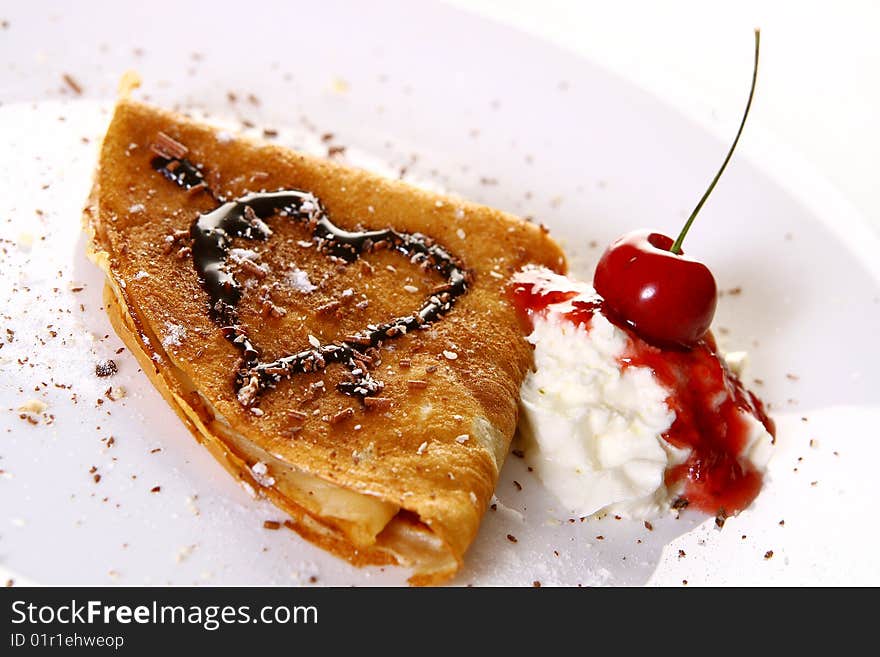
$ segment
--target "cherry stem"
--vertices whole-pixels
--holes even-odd
[[[743,116],[734,140],[721,166],[697,205],[692,212],[670,250],[673,254],[680,254],[682,244],[694,220],[718,182],[733,154],[741,135],[752,104],[757,78],[760,41],[760,30],[755,28],[755,49],[753,73],[750,92]]]

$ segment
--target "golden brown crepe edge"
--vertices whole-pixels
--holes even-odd
[[[236,480],[247,483],[253,491],[257,491],[290,517],[284,525],[315,545],[358,566],[390,564],[415,567],[415,571],[409,579],[410,584],[418,586],[440,584],[454,576],[463,563],[463,554],[458,554],[444,537],[432,529],[430,533],[441,541],[452,562],[448,568],[428,571],[418,571],[418,563],[408,563],[388,548],[375,547],[370,549],[359,548],[350,542],[338,528],[327,523],[325,518],[314,514],[272,488],[263,486],[254,479],[246,462],[240,457],[221,439],[207,428],[207,423],[211,421],[173,390],[180,383],[172,377],[170,383],[163,375],[163,368],[157,366],[136,336],[140,333],[136,320],[119,299],[125,294],[118,285],[111,283],[108,277],[104,290],[104,302],[112,327],[133,354],[151,382],[193,435]],[[91,241],[89,255],[97,265],[102,261],[109,262],[108,252],[93,248],[95,244]],[[107,271],[107,277],[113,276]]]
[[[199,417],[199,413],[171,390],[168,381],[164,380],[135,333],[131,334],[120,324],[121,316],[115,322],[108,306],[114,327],[141,363],[153,383],[198,440],[205,445],[234,477],[247,480],[256,490],[260,490],[280,508],[297,520],[292,528],[312,542],[358,565],[389,563],[396,561],[380,549],[370,553],[343,540],[334,541],[310,528],[306,518],[320,522],[321,518],[312,516],[304,509],[272,489],[266,489],[253,480],[244,461],[236,463],[227,445],[209,432],[200,431],[193,419]],[[106,273],[109,294],[124,299],[125,293],[111,271],[110,254],[97,247],[100,211],[97,200],[100,192],[96,171],[96,178],[84,217],[84,222],[90,242],[90,256]],[[440,539],[458,564],[448,572],[428,573],[417,573],[409,580],[414,584],[433,584],[440,583],[454,574],[463,562],[463,555],[478,530],[483,513],[479,513],[476,528],[466,528],[465,550],[456,549],[453,544],[461,544],[460,536],[451,541],[445,535],[452,527],[429,528],[433,535]],[[171,112],[129,99],[128,94],[138,83],[129,81],[120,85],[122,91],[119,105],[141,106],[175,121],[192,122]],[[427,194],[425,191],[393,180],[419,194]],[[263,145],[253,139],[242,139],[258,147]],[[565,269],[564,259],[560,256],[560,268]],[[327,163],[317,158],[304,156],[308,159]],[[499,472],[503,461],[497,464]],[[497,482],[498,471],[494,475]]]
[[[105,273],[104,304],[113,329],[134,355],[152,383],[194,436],[231,475],[240,481],[246,481],[254,491],[258,491],[291,517],[284,525],[319,547],[358,566],[395,564],[405,566],[419,566],[405,561],[386,549],[363,549],[352,544],[337,528],[327,524],[324,518],[315,515],[273,489],[262,486],[252,476],[246,462],[240,458],[218,437],[207,430],[200,413],[173,391],[172,386],[178,383],[173,377],[170,382],[162,376],[162,368],[157,367],[152,355],[171,362],[168,353],[158,353],[153,346],[160,343],[152,338],[149,347],[153,354],[147,353],[147,345],[136,337],[148,333],[128,310],[131,306],[124,289],[112,271],[110,253],[102,247],[100,215],[100,160],[104,145],[103,140],[99,151],[99,161],[93,175],[93,184],[82,214],[82,227],[87,239],[87,257]],[[464,551],[459,550],[444,536],[446,532],[425,526],[428,533],[437,538],[453,561],[448,568],[430,571],[415,571],[408,581],[415,586],[438,585],[454,576],[463,564]],[[128,93],[139,85],[137,77],[124,78],[120,85],[120,97],[109,126],[116,120],[116,112],[122,104],[149,106],[129,99]],[[158,108],[149,108],[167,115],[171,114]],[[470,536],[467,546],[473,541]]]

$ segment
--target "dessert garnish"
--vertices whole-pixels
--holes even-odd
[[[710,332],[690,349],[661,349],[640,338],[631,328],[608,317],[603,300],[590,285],[540,268],[528,268],[513,277],[512,298],[530,332],[528,339],[535,347],[536,370],[525,378],[521,393],[533,467],[541,480],[565,503],[567,511],[585,516],[604,510],[632,517],[648,517],[672,506],[687,506],[715,515],[722,510],[730,517],[748,506],[760,490],[775,430],[759,399],[747,390],[720,354]]]
[[[746,389],[721,354],[709,329],[717,303],[716,282],[707,266],[684,256],[681,246],[687,232],[729,162],[744,127],[754,94],[760,40],[756,29],[754,68],[748,102],[735,139],[724,161],[676,240],[652,231],[634,232],[617,239],[604,253],[596,269],[593,286],[538,268],[523,269],[513,280],[513,299],[530,332],[528,339],[535,347],[536,371],[528,376],[522,387],[522,403],[537,452],[534,463],[538,475],[572,512],[588,515],[604,509],[641,517],[657,510],[689,506],[716,515],[732,516],[748,506],[759,493],[775,430],[759,399]]]
[[[756,29],[754,65],[750,92],[743,116],[734,140],[721,166],[675,240],[661,233],[643,230],[629,233],[615,240],[603,254],[596,268],[593,283],[596,291],[603,297],[608,313],[631,328],[647,342],[664,347],[692,347],[707,334],[713,318],[717,301],[717,289],[713,275],[707,266],[684,255],[682,244],[697,215],[712,192],[731,158],[741,136],[753,99],[757,77],[760,40],[760,31]]]

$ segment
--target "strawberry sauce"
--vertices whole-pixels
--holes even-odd
[[[548,313],[550,306],[569,301],[572,307],[563,316],[575,325],[588,328],[594,314],[599,311],[628,335],[628,346],[620,358],[621,367],[649,367],[658,382],[670,392],[666,401],[676,418],[663,438],[674,446],[692,450],[686,462],[666,470],[666,482],[669,488],[684,481],[684,490],[675,507],[690,506],[720,517],[736,514],[750,504],[761,490],[763,476],[738,457],[747,444],[749,431],[747,415],[758,419],[771,435],[775,436],[775,425],[765,412],[762,402],[748,390],[720,357],[711,332],[688,350],[660,349],[642,340],[627,326],[610,318],[599,296],[581,300],[577,291],[536,289],[532,282],[515,282],[511,289],[512,298],[527,331],[532,331],[534,316]]]

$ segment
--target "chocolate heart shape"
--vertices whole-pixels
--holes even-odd
[[[190,227],[193,261],[203,287],[209,295],[211,317],[222,329],[225,337],[242,352],[243,362],[235,381],[237,398],[242,405],[250,407],[261,393],[296,374],[323,370],[329,363],[342,363],[348,370],[348,379],[336,387],[345,394],[365,400],[380,393],[385,385],[372,377],[368,370],[372,360],[368,352],[382,343],[428,325],[448,313],[458,298],[467,292],[471,277],[457,258],[425,235],[394,230],[346,231],[334,225],[318,198],[310,192],[294,189],[254,193],[229,201],[217,197],[206,184],[200,168],[185,158],[188,149],[161,132],[152,148],[157,154],[151,165],[165,177],[190,193],[205,192],[220,204],[213,211],[198,215]],[[319,251],[332,258],[352,263],[363,254],[380,249],[390,249],[416,264],[439,273],[446,282],[436,287],[415,313],[395,318],[381,325],[371,325],[341,341],[318,344],[270,362],[261,362],[258,350],[238,322],[237,307],[242,295],[242,287],[226,265],[234,238],[266,241],[273,233],[265,221],[275,215],[283,216],[310,226]]]

